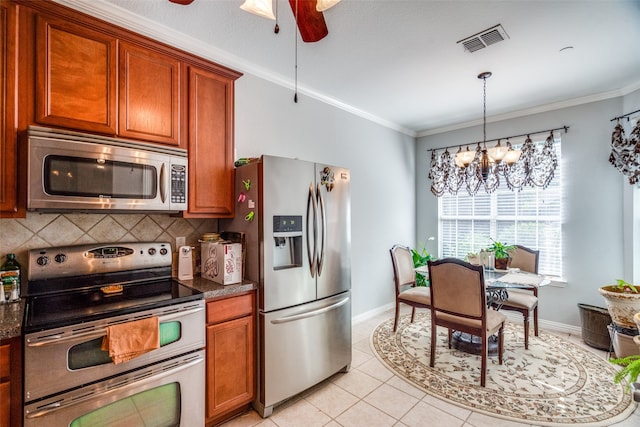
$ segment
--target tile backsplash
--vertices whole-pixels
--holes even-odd
[[[218,231],[218,221],[214,219],[185,219],[162,214],[88,214],[76,213],[56,214],[28,212],[25,219],[0,219],[0,264],[4,262],[7,253],[15,253],[19,263],[26,269],[28,249],[94,243],[153,241],[167,241],[174,247],[176,237],[185,237],[186,245],[199,246],[198,240],[203,233]]]

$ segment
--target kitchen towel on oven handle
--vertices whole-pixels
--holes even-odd
[[[143,319],[110,326],[106,327],[106,335],[103,339],[101,349],[108,352],[114,364],[125,362],[160,347],[159,332],[159,320],[157,316],[147,318]]]

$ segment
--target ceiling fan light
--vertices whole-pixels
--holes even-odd
[[[317,0],[316,9],[317,11],[322,12],[332,7],[337,4],[340,0]]]
[[[245,0],[245,2],[239,7],[243,10],[254,14],[263,17],[274,20],[276,19],[273,10],[273,4],[272,0]]]

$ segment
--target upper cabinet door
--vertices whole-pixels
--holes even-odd
[[[36,29],[36,92],[35,119],[38,123],[112,135],[116,134],[116,104],[117,46],[116,38],[57,18],[38,15]]]
[[[234,213],[234,151],[233,133],[234,87],[233,80],[211,71],[190,66],[189,77],[189,197],[188,210],[183,216],[205,216],[232,217]]]
[[[172,145],[179,146],[180,118],[180,60],[143,48],[127,43],[121,42],[120,46],[119,107],[119,136],[157,142]]]

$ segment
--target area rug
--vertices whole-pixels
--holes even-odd
[[[480,356],[447,348],[447,329],[439,327],[434,369],[429,367],[430,340],[430,312],[418,312],[414,323],[409,323],[410,315],[402,315],[397,332],[393,332],[393,318],[385,321],[375,328],[371,337],[371,346],[378,359],[396,374],[426,393],[470,410],[509,420],[544,426],[578,425],[585,426],[606,426],[624,420],[637,408],[625,384],[614,384],[613,379],[616,369],[612,364],[588,350],[550,333],[540,332],[539,337],[529,336],[529,349],[525,351],[522,325],[507,323],[504,334],[505,346],[502,366],[498,364],[497,356],[488,358],[486,387],[480,387]]]

